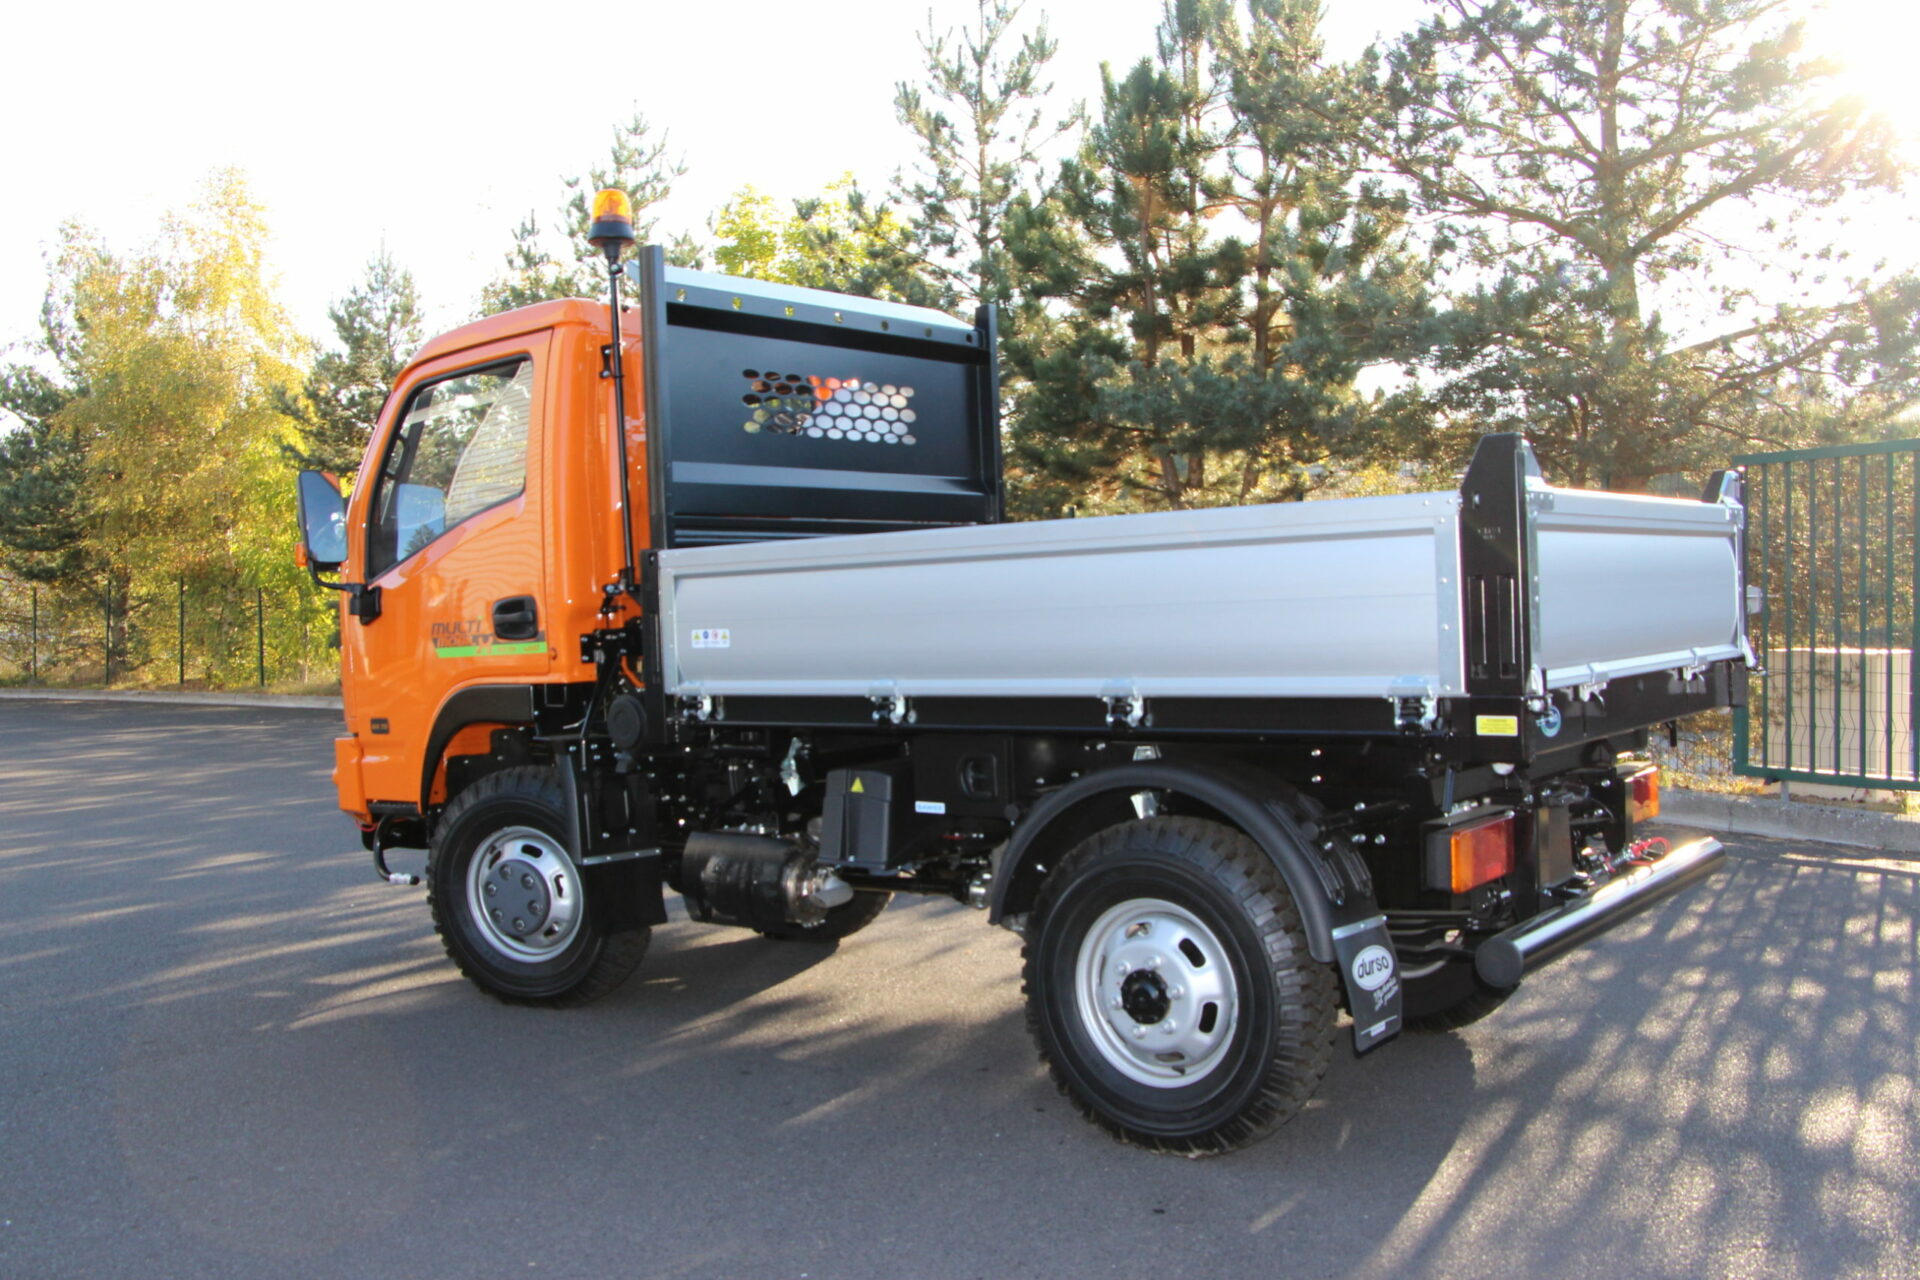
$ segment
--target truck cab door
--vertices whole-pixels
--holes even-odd
[[[357,741],[362,792],[370,802],[421,803],[435,763],[424,759],[440,710],[461,690],[479,686],[532,684],[547,677],[552,664],[544,617],[542,394],[548,337],[539,333],[462,351],[414,370],[395,395],[355,495],[349,519],[357,577],[366,584],[342,626],[343,698],[348,728]]]

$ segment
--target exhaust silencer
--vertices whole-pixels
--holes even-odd
[[[704,922],[736,925],[758,929],[775,929],[786,925],[815,923],[825,918],[827,910],[851,900],[853,890],[828,868],[821,867],[812,855],[784,841],[765,836],[720,832],[696,832],[688,838],[680,868],[681,891],[691,915]]]

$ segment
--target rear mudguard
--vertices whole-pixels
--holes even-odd
[[[1365,866],[1355,857],[1334,858],[1316,841],[1308,811],[1292,786],[1257,769],[1232,763],[1210,763],[1205,767],[1161,760],[1134,762],[1093,773],[1046,795],[1020,822],[995,863],[988,919],[1000,924],[1030,908],[1047,864],[1098,830],[1136,817],[1131,798],[1142,791],[1172,796],[1203,806],[1250,837],[1275,866],[1301,913],[1311,956],[1322,963],[1338,962],[1354,1019],[1356,1051],[1364,1051],[1390,1038],[1400,1028],[1400,985],[1395,954]]]

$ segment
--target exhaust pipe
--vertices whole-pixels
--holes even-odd
[[[1679,890],[1718,871],[1725,860],[1725,849],[1718,840],[1707,836],[1673,848],[1655,862],[1625,870],[1588,895],[1537,916],[1482,942],[1474,953],[1476,972],[1486,984],[1502,991],[1517,987],[1525,974],[1614,927]]]

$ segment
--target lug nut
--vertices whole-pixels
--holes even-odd
[[[524,889],[532,889],[534,885],[533,877],[529,874],[523,874],[521,878],[521,884]]]
[[[1176,1029],[1175,1023],[1170,1018],[1161,1024],[1159,1029],[1166,1034],[1173,1034]]]
[[[1136,1039],[1144,1038],[1147,1028],[1143,1025],[1136,1025],[1133,1029],[1132,1033]]]

